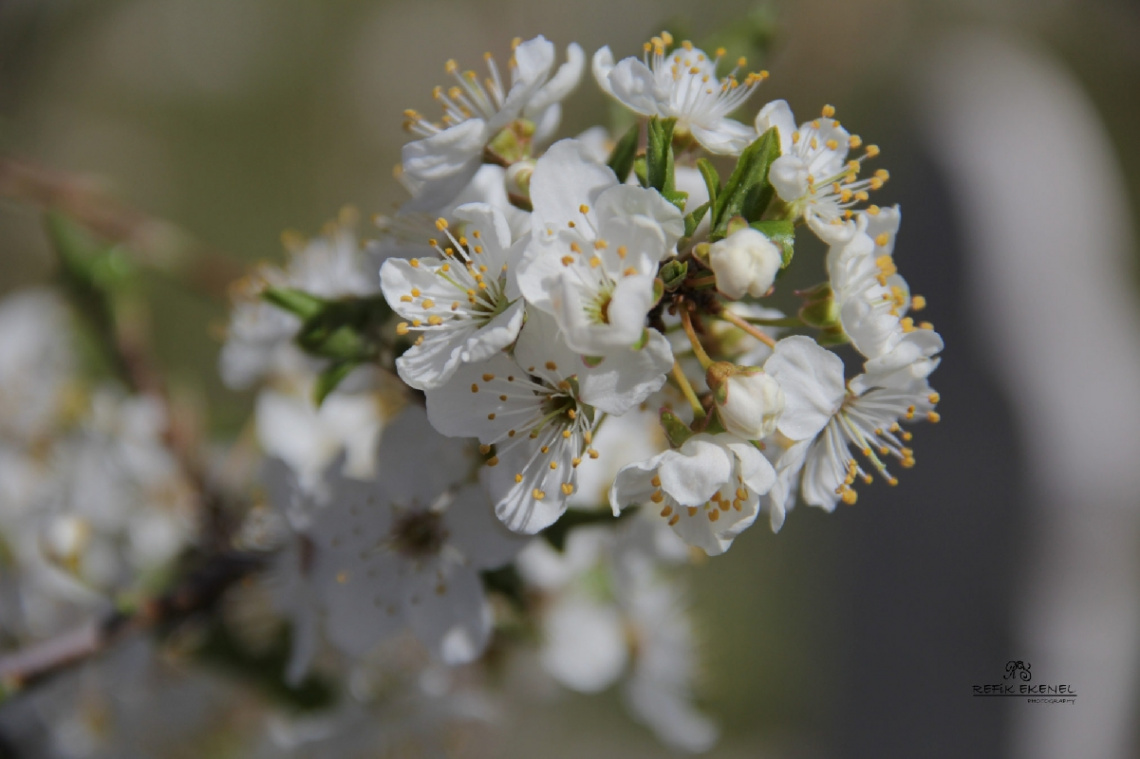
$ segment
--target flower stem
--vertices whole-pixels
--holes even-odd
[[[691,406],[693,410],[695,418],[699,419],[705,417],[706,413],[694,389],[685,376],[683,371],[679,363],[675,361],[672,370],[672,374],[675,381]]]
[[[691,317],[687,309],[682,304],[681,315],[682,324],[692,346],[695,355],[703,368],[707,369],[713,362],[704,349],[693,327]]]
[[[768,319],[752,317],[744,317],[747,322],[754,325],[791,328],[801,327],[805,325],[802,320],[796,317],[789,317],[777,319]]]
[[[724,310],[720,315],[721,318],[733,324],[760,341],[773,348],[775,347],[775,340],[765,333],[742,318],[734,314],[730,311]]]
[[[715,274],[703,277],[689,280],[685,283],[691,287],[698,289],[704,289],[715,286],[716,282]]]

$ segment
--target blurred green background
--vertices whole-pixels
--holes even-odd
[[[892,0],[774,2],[759,8],[748,2],[485,0],[461,3],[444,0],[0,0],[0,152],[95,181],[126,203],[177,225],[242,262],[281,259],[280,233],[288,228],[312,235],[346,203],[367,214],[390,211],[405,195],[391,174],[406,136],[399,127],[405,107],[432,114],[431,87],[444,81],[445,59],[475,66],[484,50],[505,58],[511,38],[544,34],[561,46],[577,40],[588,54],[607,43],[619,58],[639,51],[642,41],[666,26],[698,40],[728,39],[735,55],[753,32],[775,34],[765,58],[749,62],[773,73],[751,105],[787,97],[799,116],[831,102],[846,125],[885,148],[882,164],[899,176],[891,154],[915,149],[913,62],[947,29],[984,27],[1033,41],[1067,63],[1095,103],[1112,137],[1132,199],[1140,197],[1140,142],[1134,138],[1140,106],[1140,10],[1124,2]],[[857,514],[838,519],[801,507],[778,536],[759,526],[743,535],[728,554],[692,570],[693,596],[706,649],[705,704],[725,730],[715,756],[814,756],[843,754],[837,703],[859,695],[842,689],[845,619],[841,533]],[[629,722],[615,693],[593,698],[569,695],[554,704],[519,704],[503,751],[513,756],[657,756],[661,750],[650,734]],[[159,356],[177,382],[209,401],[217,433],[233,432],[249,410],[251,397],[225,392],[216,376],[217,328],[226,318],[226,302],[156,280],[152,282]],[[53,263],[38,210],[26,204],[0,198],[0,293],[49,279]],[[608,106],[588,75],[566,106],[563,136],[608,119]],[[889,185],[879,202],[908,201]]]

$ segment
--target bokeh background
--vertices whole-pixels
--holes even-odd
[[[727,555],[690,570],[693,600],[705,646],[704,703],[724,729],[717,757],[1126,757],[1136,752],[1140,581],[1140,422],[1135,213],[1140,192],[1140,6],[1120,0],[902,0],[684,3],[677,0],[487,0],[461,3],[444,0],[0,0],[0,153],[82,178],[241,262],[280,260],[283,229],[312,233],[348,203],[366,214],[389,211],[405,197],[391,172],[406,137],[399,126],[405,107],[433,113],[430,95],[448,57],[474,65],[485,50],[504,57],[511,38],[544,34],[561,46],[577,40],[589,54],[606,43],[622,58],[665,26],[700,43],[721,40],[773,74],[751,106],[783,96],[803,118],[832,103],[846,126],[881,146],[892,179],[875,202],[902,204],[905,221],[895,255],[948,345],[933,383],[942,394],[942,424],[916,431],[917,466],[897,489],[867,488],[858,504],[831,515],[800,506],[778,536],[758,527],[743,535]],[[151,283],[159,358],[178,384],[201,397],[218,438],[235,433],[249,412],[251,397],[224,391],[214,369],[226,302],[157,279]],[[616,693],[512,706],[501,756],[660,756],[664,749],[626,717]],[[52,255],[36,208],[0,197],[0,293],[52,278]],[[1077,705],[1031,705],[1016,700],[971,698],[972,684],[997,683],[1008,659],[1031,661],[1036,682],[1071,683],[1080,695]],[[588,80],[565,107],[563,135],[609,119],[609,105]]]

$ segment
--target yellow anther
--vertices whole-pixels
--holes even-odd
[[[569,255],[565,255],[560,259],[562,264],[565,266],[569,266],[573,264],[574,258]]]
[[[887,246],[890,241],[890,236],[888,232],[883,232],[878,235],[875,239],[876,244],[881,247]]]
[[[628,248],[624,245],[620,245],[617,250],[617,254],[622,260],[626,257],[628,253]]]
[[[556,470],[558,467],[558,465],[556,461],[551,461],[549,464],[549,468],[552,470]]]
[[[941,417],[939,413],[934,411],[932,411],[927,413],[927,420],[932,423],[937,423],[940,421]]]
[[[673,511],[672,506],[667,504],[661,509],[660,516],[664,517],[668,517],[672,515]]]
[[[414,328],[418,328],[423,324],[422,320],[418,319],[413,319],[411,325]]]
[[[848,141],[849,147],[853,149],[858,148],[862,145],[862,138],[857,135],[851,135]]]
[[[418,268],[420,265],[419,260],[415,258],[413,258],[409,260],[409,264],[414,268]]]
[[[487,419],[492,421],[496,418],[496,414],[492,412],[487,415]]]
[[[932,392],[928,397],[929,402],[933,404],[937,404],[940,400],[940,394],[936,392]]]
[[[523,475],[520,473],[516,473],[515,478],[514,478],[516,483],[521,483],[523,480]]]
[[[438,315],[434,315],[429,316],[428,324],[432,326],[439,326],[442,322],[442,318]]]
[[[596,449],[587,449],[587,453],[591,459],[598,459],[600,454]]]
[[[830,150],[834,151],[838,149],[839,146],[838,143],[835,139],[830,139],[825,142],[825,146]]]
[[[434,307],[434,301],[430,299],[424,299],[422,302],[422,307],[426,309],[430,309],[430,308]]]
[[[411,295],[414,299],[414,297],[418,297],[421,295],[421,291],[417,288],[413,287],[410,292]]]
[[[792,140],[793,144],[798,144],[801,138],[801,133],[798,131],[793,133]]]
[[[579,210],[581,214],[587,214],[589,211],[589,206],[585,204],[581,204],[579,207]]]
[[[589,259],[589,264],[592,268],[596,268],[601,265],[602,261],[596,254]]]
[[[486,465],[490,467],[496,466],[499,462],[498,456],[494,456],[487,460]]]
[[[843,492],[841,497],[844,503],[850,505],[856,504],[857,498],[857,494],[853,489],[848,489]]]
[[[407,335],[409,330],[409,326],[407,322],[401,322],[397,324],[396,331],[398,335],[403,336]]]
[[[505,394],[500,394],[499,396],[499,400],[503,402],[507,402],[508,396]]]
[[[568,496],[573,494],[575,487],[572,483],[564,483],[560,486],[563,493]]]
[[[446,219],[442,217],[438,217],[435,223],[437,230],[442,231],[446,230],[448,227],[448,223]]]
[[[487,444],[479,444],[479,450],[480,454],[485,455],[490,452],[492,446]]]
[[[471,392],[476,394],[479,390],[477,383],[472,383],[471,386]]]
[[[651,484],[656,488],[661,488],[661,481],[659,475],[654,475],[651,479]]]
[[[577,417],[577,413],[575,409],[569,409],[566,413],[571,420],[575,420]]]
[[[413,300],[412,296],[408,295],[404,295],[400,296],[400,301],[403,302],[412,302]]]
[[[543,500],[545,497],[545,493],[541,490],[536,488],[532,491],[532,495],[535,500]]]
[[[911,300],[911,310],[920,311],[926,308],[927,302],[924,296],[918,295],[914,295]]]
[[[698,507],[692,506],[688,506],[687,509],[688,517],[692,517],[696,515],[699,509]]]
[[[831,105],[824,105],[822,109],[822,116],[826,118],[832,118],[835,114],[835,108]]]
[[[547,361],[544,366],[547,370],[552,371],[557,371],[557,364],[553,361]]]
[[[570,246],[570,250],[574,253],[580,254],[582,252],[580,247],[577,242],[571,242]]]
[[[668,524],[670,527],[676,525],[680,518],[680,514],[675,514],[669,519]]]
[[[650,497],[651,502],[658,504],[664,502],[664,494],[659,490],[655,490]]]
[[[577,468],[580,464],[582,460],[580,457],[574,457],[572,460],[572,467]]]
[[[572,435],[572,431],[568,429],[564,429],[561,434],[564,439],[569,439]]]
[[[549,453],[549,446],[545,445],[544,445],[540,448],[541,453],[545,455],[545,454]]]
[[[737,59],[737,67],[743,68],[747,66],[747,58],[742,56]]]
[[[877,156],[881,152],[879,147],[876,145],[868,145],[865,150],[866,157],[873,157]]]

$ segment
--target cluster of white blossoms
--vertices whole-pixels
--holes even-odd
[[[275,598],[296,632],[290,679],[302,678],[324,640],[348,657],[364,657],[382,643],[410,633],[441,663],[476,662],[503,627],[502,608],[490,602],[505,571],[529,590],[512,598],[542,641],[538,659],[551,678],[578,691],[599,691],[629,671],[625,692],[632,711],[672,746],[706,749],[716,732],[688,703],[696,656],[677,590],[659,570],[691,550],[720,555],[763,512],[777,531],[797,499],[828,510],[856,500],[855,486],[914,464],[907,423],[936,420],[937,395],[927,383],[943,344],[933,328],[909,315],[925,306],[897,272],[892,255],[901,212],[869,202],[888,177],[884,169],[862,179],[863,162],[880,153],[840,125],[831,106],[798,127],[783,100],[760,107],[751,124],[733,119],[769,74],[744,70],[665,33],[646,44],[643,56],[617,61],[607,47],[594,54],[591,72],[601,90],[631,111],[636,124],[616,140],[599,126],[575,138],[556,140],[562,102],[584,75],[585,54],[573,44],[560,65],[553,44],[541,37],[516,43],[505,71],[488,55],[486,76],[446,63],[455,84],[435,89],[441,121],[406,110],[407,142],[397,176],[412,197],[395,213],[378,219],[381,238],[364,246],[342,225],[298,250],[285,270],[264,269],[235,312],[221,367],[231,385],[299,373],[297,407],[326,422],[301,427],[263,394],[256,415],[264,450],[276,459],[265,480],[290,533],[276,566]],[[822,241],[827,280],[804,292],[794,317],[779,309],[782,273],[793,263],[801,229]],[[353,377],[377,367],[393,368],[406,387],[377,412],[344,405],[377,387]],[[862,373],[847,378],[842,353],[862,361]],[[633,506],[639,514],[616,529],[605,525]],[[663,535],[676,543],[671,552],[646,549]]]
[[[48,295],[0,303],[0,636],[33,639],[32,588],[54,585],[120,605],[141,576],[163,574],[181,554],[264,569],[263,581],[233,588],[246,602],[192,612],[222,619],[196,636],[233,663],[242,642],[226,613],[261,614],[287,651],[273,661],[266,632],[239,669],[273,679],[270,690],[300,698],[327,681],[340,700],[318,716],[281,716],[256,755],[369,755],[412,732],[439,737],[449,721],[488,722],[495,692],[523,700],[561,686],[586,693],[618,686],[632,715],[672,748],[699,753],[714,744],[717,729],[692,703],[700,680],[699,644],[674,567],[696,556],[721,554],[763,513],[776,531],[798,500],[831,511],[877,477],[888,484],[915,461],[908,424],[939,419],[929,381],[943,345],[894,263],[901,211],[871,203],[888,172],[863,170],[880,152],[840,125],[831,106],[798,127],[787,102],[768,102],[749,119],[738,116],[769,76],[661,33],[639,56],[617,60],[607,46],[591,58],[573,43],[562,57],[545,37],[516,42],[505,67],[487,55],[485,74],[444,66],[453,83],[435,89],[441,120],[404,111],[408,141],[396,176],[411,197],[378,223],[378,240],[363,241],[355,213],[347,211],[312,240],[286,234],[287,262],[263,266],[235,284],[219,372],[230,390],[256,392],[251,421],[225,451],[186,450],[169,397],[160,386],[135,395],[107,386],[81,391],[69,384],[74,356],[61,339],[67,312]],[[558,134],[564,101],[590,73],[600,90],[629,111],[624,135],[597,126],[573,138]],[[783,275],[806,258],[827,280],[793,293]],[[96,741],[86,719],[74,735]],[[129,377],[134,354],[119,355]],[[192,552],[199,525],[210,531]]]
[[[405,146],[403,171],[416,213],[440,209],[429,255],[386,259],[381,269],[381,290],[412,344],[395,362],[401,379],[425,394],[430,422],[444,435],[478,438],[486,457],[486,478],[499,518],[513,531],[535,534],[558,520],[577,485],[579,470],[596,464],[592,438],[601,422],[649,402],[692,422],[670,449],[620,471],[608,496],[615,513],[633,504],[654,510],[690,544],[718,554],[766,508],[777,527],[800,490],[808,503],[828,509],[855,500],[854,485],[879,473],[891,485],[890,458],[905,468],[915,461],[901,423],[936,418],[937,395],[926,383],[943,343],[931,326],[907,315],[923,306],[898,273],[892,257],[900,210],[870,205],[870,194],[888,180],[885,169],[861,180],[862,163],[880,152],[840,126],[831,107],[799,127],[783,100],[764,105],[751,127],[730,118],[768,74],[717,74],[724,51],[713,56],[665,34],[646,44],[644,59],[615,60],[607,47],[594,54],[593,72],[600,88],[638,115],[651,117],[647,137],[600,154],[593,139],[562,139],[540,152],[539,143],[551,135],[549,111],[576,81],[582,57],[575,46],[555,75],[553,47],[542,37],[518,44],[511,62],[512,85],[506,88],[494,67],[485,87],[450,64],[461,86],[437,93],[446,113],[440,125],[409,115],[412,130],[426,136]],[[777,278],[791,264],[795,232],[802,224],[826,243],[828,281],[813,290],[798,319],[750,318],[746,313],[778,295]],[[503,168],[504,192],[455,207],[446,207],[484,164]],[[676,177],[686,166],[705,175],[699,206],[676,188]],[[757,338],[771,347],[765,361],[749,364],[732,332]],[[849,344],[864,358],[863,373],[848,380],[834,345]],[[725,185],[701,151],[739,161]],[[807,331],[775,341],[760,328],[767,321]],[[692,344],[677,346],[665,333],[682,329]],[[691,409],[672,412],[679,391],[691,401]],[[685,353],[698,358],[700,373],[685,372]],[[507,221],[522,212],[530,219],[526,226]],[[666,142],[653,141],[666,124]]]

